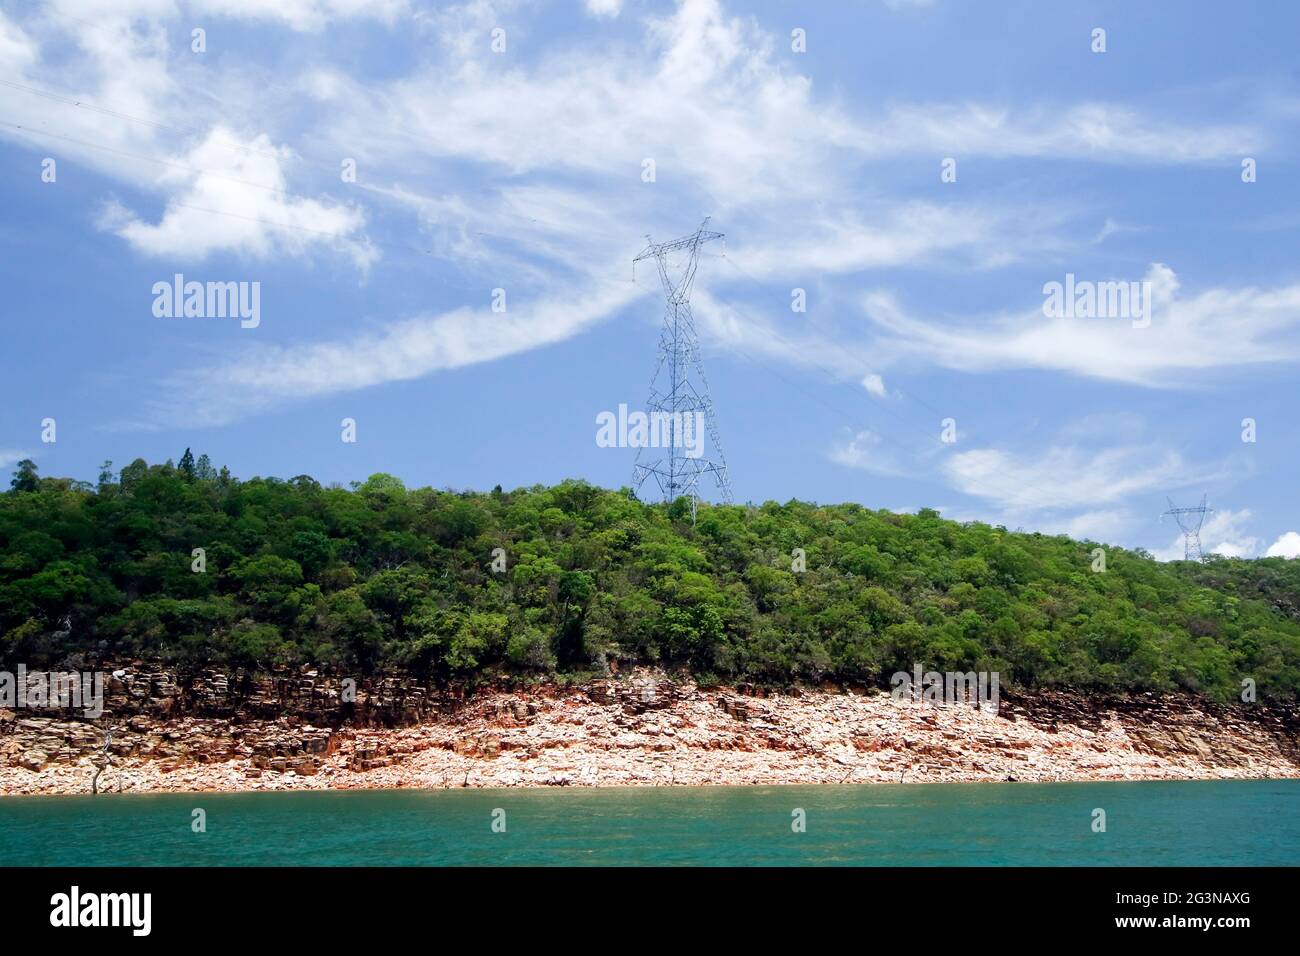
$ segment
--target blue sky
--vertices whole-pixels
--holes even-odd
[[[0,3],[0,272],[4,280],[0,467],[31,456],[44,474],[94,479],[101,461],[177,458],[188,445],[241,476],[310,474],[328,483],[388,470],[415,487],[506,488],[578,477],[612,488],[630,483],[633,451],[596,445],[596,414],[646,401],[663,301],[648,269],[629,281],[646,233],[663,240],[693,231],[706,214],[727,243],[706,249],[692,299],[736,500],[848,501],[1085,537],[1182,556],[1165,504],[1210,500],[1204,547],[1235,555],[1300,554],[1296,362],[1300,361],[1299,8],[1277,3],[1069,3],[846,0],[808,5],[596,0],[542,3],[321,0],[6,0]],[[186,280],[260,283],[260,322],[154,316],[154,283]],[[1042,288],[1071,274],[1084,282],[1151,282],[1150,326],[1119,317],[1048,318]],[[340,441],[342,418],[356,419],[357,442]],[[57,421],[57,441],[42,442],[42,419]],[[791,311],[794,288],[806,290],[807,312]],[[941,441],[943,419],[956,419],[956,442]],[[494,288],[506,290],[506,312],[491,310]],[[1243,182],[1243,159],[1255,160],[1256,181]]]

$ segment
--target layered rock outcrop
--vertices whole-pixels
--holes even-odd
[[[436,692],[406,678],[388,678],[345,689],[340,679],[310,671],[259,678],[206,672],[185,681],[160,667],[126,666],[108,684],[104,715],[96,721],[47,710],[0,711],[0,793],[89,793],[96,768],[108,761],[97,783],[101,792],[345,788],[573,785],[652,785],[1181,779],[1300,777],[1300,716],[1293,710],[1255,705],[1220,706],[1184,695],[1087,696],[1060,691],[1002,698],[998,714],[970,706],[892,699],[887,693],[810,690],[771,693],[748,687],[707,690],[651,672],[593,682],[581,688],[481,689],[476,693]]]

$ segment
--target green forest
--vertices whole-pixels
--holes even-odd
[[[352,673],[405,672],[441,682],[583,680],[635,662],[688,671],[703,684],[744,681],[777,686],[823,682],[884,687],[895,670],[998,670],[1004,687],[1188,690],[1223,700],[1240,695],[1243,678],[1254,679],[1261,699],[1294,700],[1300,687],[1300,560],[1272,559],[1158,563],[1145,552],[1105,547],[1105,571],[1095,570],[1097,543],[946,520],[931,509],[908,515],[849,504],[822,506],[800,502],[700,506],[693,522],[689,500],[657,505],[581,482],[482,493],[408,488],[392,475],[377,474],[350,487],[324,486],[309,477],[237,479],[187,451],[178,464],[103,466],[97,484],[40,476],[31,461],[21,462],[0,499],[0,665],[83,669],[105,661],[162,660],[184,670],[213,664],[250,669],[310,664]]]

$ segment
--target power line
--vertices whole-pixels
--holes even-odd
[[[308,201],[320,201],[312,197],[293,193],[281,188],[247,180],[214,170],[190,166],[185,164],[120,149],[39,128],[10,123],[0,123],[0,126],[5,126],[33,136],[44,136],[120,156],[184,171],[203,176],[208,176],[259,189],[293,199]]]
[[[207,136],[211,133],[194,127],[179,127],[95,104],[78,97],[56,93],[12,81],[0,77],[0,86],[11,88],[66,105],[118,119],[123,119],[182,136]],[[282,158],[279,154],[271,151],[263,150],[237,143],[215,143],[220,147],[276,159]]]
[[[32,5],[40,7],[42,13],[74,22],[94,30],[103,36],[120,40],[120,33],[102,23],[98,23],[54,9],[44,0],[31,0]],[[300,95],[300,91],[269,81],[260,77],[257,81],[259,87],[268,87],[281,90],[296,95]],[[126,13],[127,32],[131,34],[131,25],[134,21],[150,19],[150,14],[142,11]],[[196,90],[190,89],[205,97],[223,102],[208,89]],[[162,22],[162,18],[155,17],[156,22]]]

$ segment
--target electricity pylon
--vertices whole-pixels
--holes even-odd
[[[1183,534],[1185,542],[1185,560],[1194,560],[1199,562],[1204,560],[1199,534],[1206,514],[1214,511],[1206,507],[1206,496],[1203,495],[1201,503],[1198,507],[1176,507],[1168,496],[1169,510],[1161,516],[1171,515],[1175,518]]]
[[[642,462],[645,444],[638,448],[633,475],[633,486],[638,492],[648,477],[653,476],[665,501],[670,502],[683,495],[690,496],[693,516],[699,496],[700,477],[707,474],[715,478],[722,500],[732,502],[730,482],[706,378],[703,369],[689,299],[698,264],[699,249],[703,243],[722,238],[723,234],[707,230],[707,216],[694,234],[656,245],[647,235],[648,246],[632,261],[635,279],[635,262],[654,257],[666,295],[666,313],[646,409],[653,429],[660,430],[664,455]],[[711,442],[713,458],[688,454],[687,441],[703,442],[697,430],[702,422]],[[670,264],[669,255],[677,252],[685,255],[685,263]]]

